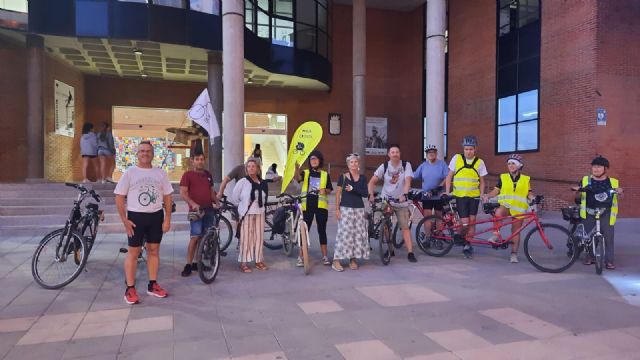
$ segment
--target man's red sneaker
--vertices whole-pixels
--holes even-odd
[[[156,283],[154,282],[148,289],[147,294],[153,296],[160,298],[164,298],[168,296],[168,293]]]
[[[135,288],[128,288],[125,292],[124,299],[126,303],[130,305],[137,304],[139,303],[139,297]]]

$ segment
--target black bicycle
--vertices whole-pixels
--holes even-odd
[[[220,266],[220,257],[223,250],[220,246],[221,235],[225,236],[228,234],[221,234],[220,230],[224,227],[229,226],[229,229],[231,229],[227,219],[217,209],[214,216],[214,224],[210,227],[207,230],[203,237],[199,240],[195,255],[195,259],[198,265],[198,274],[202,282],[209,284],[215,280]],[[233,234],[231,231],[229,234]]]
[[[94,190],[90,190],[79,184],[66,183],[65,185],[76,188],[79,193],[64,227],[56,230],[44,236],[36,249],[32,258],[32,275],[35,281],[42,287],[48,289],[58,289],[67,285],[77,278],[84,268],[97,236],[99,221],[103,219],[103,214],[97,203],[87,203],[83,214],[81,204],[90,197],[99,203],[102,199]]]
[[[375,199],[371,206],[371,212],[367,213],[368,232],[369,242],[371,238],[378,240],[379,254],[381,261],[384,265],[388,265],[394,253],[394,242],[392,238],[392,222],[393,210],[388,202],[392,201],[398,203],[398,199],[388,198],[382,198],[377,196],[377,193]]]

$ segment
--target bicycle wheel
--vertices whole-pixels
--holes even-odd
[[[289,257],[293,254],[293,250],[296,244],[294,243],[293,234],[291,223],[289,220],[286,220],[284,233],[275,235],[281,239],[282,247],[285,256]]]
[[[308,243],[308,230],[306,224],[302,220],[299,225],[299,232],[300,242],[302,253],[304,268],[304,274],[307,275],[311,272],[311,268],[309,252]]]
[[[264,242],[264,246],[272,250],[278,250],[282,248],[283,244],[282,239],[278,235],[272,232],[272,225],[273,221],[272,221],[275,210],[271,210],[265,213],[265,219]]]
[[[379,255],[383,265],[388,265],[391,259],[391,255],[394,250],[394,246],[391,237],[392,231],[390,222],[384,221],[382,225],[380,233],[379,246]]]
[[[89,222],[84,224],[83,225],[81,234],[85,241],[87,245],[87,252],[90,253],[94,245],[97,234],[97,230],[99,222],[97,215],[90,218]]]
[[[577,258],[578,250],[572,237],[566,228],[555,224],[547,224],[541,223],[542,233],[538,227],[533,228],[526,236],[524,242],[524,249],[525,255],[529,262],[537,269],[544,272],[557,273],[564,271],[573,265]],[[547,241],[544,241],[543,236],[545,236]]]
[[[434,215],[424,217],[417,225],[416,230],[416,243],[422,251],[431,256],[437,257],[441,257],[447,254],[452,248],[454,244],[453,241],[454,230],[444,224],[442,217]],[[428,237],[425,232],[425,223],[430,222],[430,234]]]
[[[596,274],[601,275],[603,270],[605,255],[605,246],[604,237],[601,235],[595,235],[592,242],[594,258],[595,260],[595,266]]]
[[[234,230],[229,220],[224,216],[220,215],[218,225],[218,235],[220,251],[225,251],[230,245],[233,239]]]
[[[200,241],[198,245],[196,256],[197,256],[198,274],[202,282],[206,284],[212,283],[217,275],[220,265],[219,236],[217,230],[209,230]]]
[[[87,245],[83,237],[76,231],[72,231],[65,235],[65,229],[59,229],[50,233],[44,237],[36,249],[32,258],[32,275],[35,281],[42,287],[46,289],[58,289],[65,286],[73,281],[81,272],[86,264],[88,253]]]

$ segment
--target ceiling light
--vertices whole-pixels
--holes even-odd
[[[140,49],[136,47],[136,48],[133,49],[134,54],[137,55],[143,55],[142,49],[141,51]]]
[[[149,76],[145,73],[141,73],[141,76],[143,79],[148,77]]]

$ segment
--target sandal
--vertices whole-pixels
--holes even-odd
[[[615,266],[613,263],[606,263],[606,269],[611,270],[615,270],[616,267]]]
[[[240,270],[244,273],[250,273],[253,271],[245,264],[241,264],[240,266]]]
[[[261,262],[259,262],[255,264],[255,267],[259,270],[264,271],[268,270],[268,268],[265,263]]]
[[[331,266],[332,269],[337,272],[343,272],[344,270],[343,266],[338,261],[334,261]]]
[[[351,270],[357,270],[359,266],[358,265],[355,259],[353,259],[350,261],[350,265],[349,265]]]

